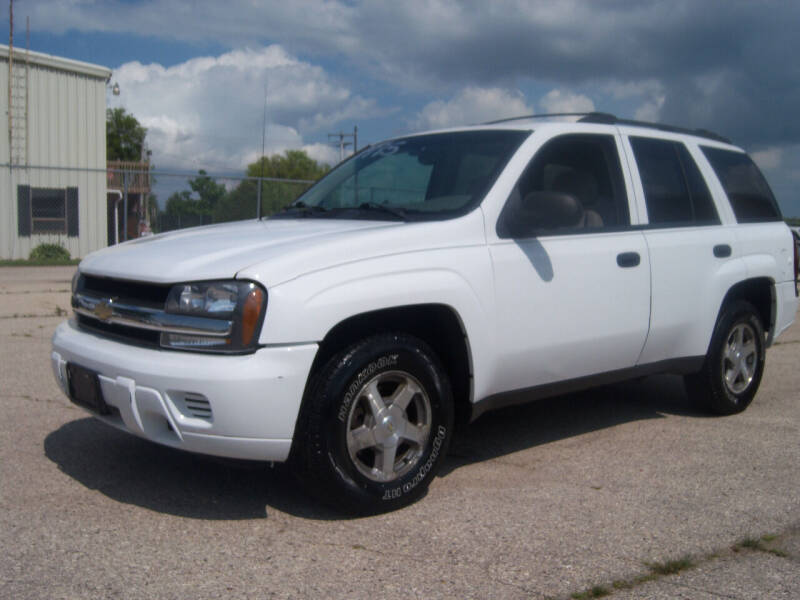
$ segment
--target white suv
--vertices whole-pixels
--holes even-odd
[[[745,152],[714,134],[620,120],[604,113],[517,119],[393,139],[368,148],[338,166],[281,213],[267,219],[210,226],[150,237],[96,252],[82,261],[73,285],[74,317],[58,327],[53,339],[52,361],[56,377],[67,396],[111,425],[165,445],[212,455],[270,461],[290,461],[314,491],[348,511],[381,511],[403,506],[422,495],[445,457],[456,419],[472,420],[488,409],[642,375],[667,372],[685,375],[688,394],[719,414],[743,411],[756,393],[764,368],[765,348],[792,323],[798,304],[798,258],[792,236],[762,175]]]

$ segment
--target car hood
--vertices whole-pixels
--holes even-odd
[[[138,239],[92,253],[81,262],[80,271],[94,275],[160,283],[231,278],[251,265],[265,263],[301,249],[314,249],[314,265],[309,264],[307,270],[346,260],[344,256],[334,256],[325,252],[332,244],[341,250],[343,241],[356,232],[376,232],[401,226],[404,223],[380,221],[301,219],[274,219],[276,220],[245,221],[181,230]]]

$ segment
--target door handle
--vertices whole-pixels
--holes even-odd
[[[714,256],[718,258],[723,258],[730,257],[732,253],[731,246],[727,244],[720,244],[714,246],[713,251]]]
[[[640,256],[638,252],[624,252],[619,254],[618,254],[616,259],[619,267],[626,268],[637,267],[640,263]]]

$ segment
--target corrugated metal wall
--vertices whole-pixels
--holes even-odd
[[[79,73],[53,69],[30,63],[28,70],[28,168],[0,168],[0,258],[27,258],[32,248],[43,242],[56,242],[65,246],[73,257],[82,257],[92,251],[106,246],[107,229],[105,119],[105,80]],[[38,188],[78,188],[79,237],[70,237],[65,234],[34,234],[19,238],[17,223],[17,189],[20,184]],[[0,107],[4,116],[8,112],[8,61],[3,59],[0,63]],[[7,122],[4,118],[0,138],[0,161],[7,165],[9,161],[9,144]],[[15,68],[24,68],[24,63],[15,63]],[[98,169],[91,173],[84,169]]]

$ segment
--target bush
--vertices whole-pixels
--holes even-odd
[[[35,247],[30,253],[29,260],[34,261],[54,262],[61,261],[65,262],[70,260],[71,257],[69,251],[59,244],[51,243],[43,243]]]

